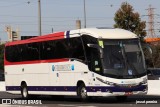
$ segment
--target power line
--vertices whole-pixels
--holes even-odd
[[[28,17],[26,18],[31,17],[33,17],[34,18],[38,16],[25,16],[11,15],[7,15],[1,14],[3,15],[0,15],[2,17]],[[77,19],[77,17],[68,17],[62,16],[58,16],[54,17],[54,16],[47,17],[43,16],[45,17],[42,16],[42,18],[63,18],[61,19],[66,18],[70,18],[74,19],[72,18]],[[112,17],[87,17],[88,20],[88,18],[92,18],[105,19],[103,18],[110,19],[114,17]],[[78,17],[79,18],[84,18],[82,17]]]
[[[159,15],[158,14],[154,14],[154,9],[156,9],[151,7],[153,6],[149,5],[149,8],[145,10],[148,10],[148,15],[144,15],[144,16],[148,16],[148,21],[149,19],[148,24],[148,28],[149,26],[148,31],[148,37],[154,38],[155,36],[156,38],[155,30],[154,26],[155,28],[154,24],[155,26],[155,20],[154,22],[155,15]]]

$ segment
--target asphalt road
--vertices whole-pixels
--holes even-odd
[[[34,106],[39,107],[37,106],[50,107],[113,107],[117,106],[122,107],[130,106],[137,107],[156,107],[160,106],[160,96],[129,96],[127,100],[121,101],[117,101],[115,97],[96,98],[94,98],[86,102],[82,102],[79,98],[75,97],[65,96],[66,97],[60,96],[38,96],[40,97],[36,97],[26,100],[34,101],[38,101],[38,103],[34,105],[31,104],[27,105],[18,105],[21,107],[30,107]],[[17,104],[11,105],[2,104],[2,99],[11,99],[12,102],[14,99],[14,103],[16,103],[15,101],[21,100],[23,101],[25,100],[21,99],[21,95],[14,95],[4,92],[0,92],[0,107],[17,107]],[[40,103],[42,103],[43,104],[39,104]],[[139,104],[136,104],[137,103]],[[147,103],[149,104],[146,104]]]

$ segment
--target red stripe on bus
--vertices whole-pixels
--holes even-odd
[[[64,38],[64,32],[57,32],[59,33],[50,34],[42,36],[40,36],[28,39],[24,40],[20,40],[12,42],[5,43],[7,44],[4,46],[9,46],[21,44],[24,44],[36,42],[40,42],[53,40],[62,39]]]
[[[30,64],[43,63],[49,63],[62,62],[66,62],[70,60],[68,58],[64,58],[62,59],[55,59],[45,60],[41,60],[29,61],[15,62],[9,62],[5,60],[4,64],[5,66],[8,65],[17,65]]]

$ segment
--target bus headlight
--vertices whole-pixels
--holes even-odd
[[[115,83],[104,80],[100,78],[96,77],[96,79],[103,83],[107,84],[108,85],[114,86],[115,84]]]
[[[105,81],[105,84],[113,86],[115,85],[115,83],[107,81]]]

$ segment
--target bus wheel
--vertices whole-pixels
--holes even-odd
[[[23,85],[21,89],[21,92],[22,98],[27,99],[29,96],[28,92],[27,85]]]
[[[78,95],[82,101],[87,101],[88,97],[87,95],[87,91],[85,86],[86,85],[82,84],[78,87]]]

